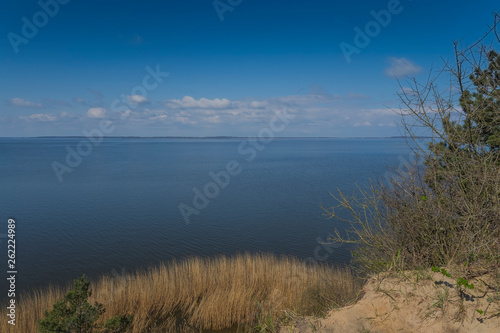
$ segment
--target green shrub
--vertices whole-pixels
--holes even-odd
[[[63,298],[55,303],[52,310],[45,312],[45,318],[38,321],[40,333],[70,333],[74,332],[83,333],[97,332],[108,333],[115,333],[124,332],[132,321],[132,316],[117,316],[108,320],[105,324],[98,324],[97,320],[105,311],[103,305],[98,303],[92,305],[88,303],[88,299],[91,295],[90,284],[84,274],[80,279],[74,280],[73,287]]]

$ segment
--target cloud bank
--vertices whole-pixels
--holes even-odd
[[[422,71],[422,68],[411,61],[405,58],[398,58],[393,57],[389,58],[390,66],[385,70],[385,74],[390,77],[394,77],[398,78],[400,77],[418,74]]]

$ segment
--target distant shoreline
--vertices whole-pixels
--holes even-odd
[[[103,139],[200,139],[204,140],[213,139],[225,140],[234,139],[256,139],[259,137],[250,136],[246,137],[244,136],[240,137],[236,136],[205,136],[201,137],[185,136],[154,136],[150,137],[138,136],[104,136]],[[341,140],[350,139],[405,139],[405,136],[392,136],[388,137],[274,137],[274,139],[343,139]],[[30,139],[85,139],[88,137],[82,136],[36,136],[34,137],[0,137],[2,139],[23,139],[21,138]],[[430,139],[431,137],[420,136],[422,137],[415,137],[418,139]]]

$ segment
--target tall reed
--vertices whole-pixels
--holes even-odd
[[[333,306],[341,306],[356,298],[361,286],[348,268],[334,268],[327,266],[307,266],[299,260],[291,257],[278,257],[268,254],[243,254],[231,257],[223,256],[212,258],[201,258],[195,257],[180,261],[169,262],[147,271],[142,271],[120,278],[105,276],[90,285],[93,291],[91,303],[95,301],[103,304],[107,310],[101,319],[105,320],[119,314],[132,314],[134,318],[130,332],[161,331],[197,331],[210,329],[214,330],[255,325],[258,319],[264,317],[279,320],[288,310],[301,314],[318,314]],[[18,315],[15,328],[8,324],[6,320],[0,321],[0,332],[37,332],[37,319],[42,318],[45,310],[50,310],[53,303],[64,295],[65,290],[58,288],[50,288],[20,297],[17,311]],[[1,317],[6,319],[6,309],[2,306]]]

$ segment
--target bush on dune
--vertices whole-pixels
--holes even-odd
[[[368,273],[395,268],[412,268],[459,264],[467,266],[477,262],[492,264],[498,268],[500,247],[500,55],[497,50],[500,42],[498,31],[499,15],[495,14],[494,26],[488,35],[471,47],[460,50],[455,42],[455,65],[447,64],[441,74],[449,73],[455,82],[444,92],[440,92],[435,79],[429,79],[423,86],[414,79],[409,81],[400,94],[402,123],[414,157],[404,167],[394,171],[385,183],[380,181],[367,190],[360,190],[361,195],[349,197],[339,191],[337,207],[325,208],[327,216],[342,219],[339,210],[347,210],[351,218],[342,220],[352,226],[346,233],[339,232],[333,237],[335,241],[355,243],[359,245],[353,253],[358,268],[363,272]],[[494,40],[487,47],[485,40],[489,36]]]

